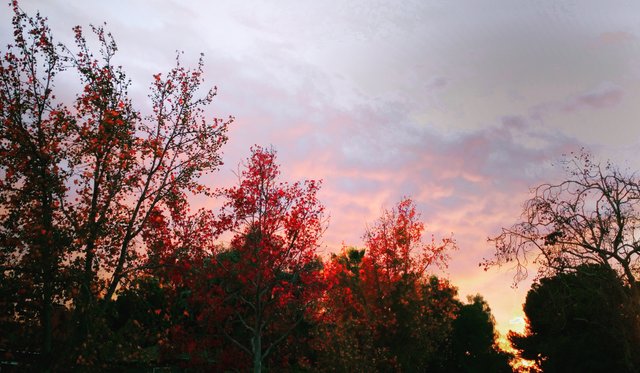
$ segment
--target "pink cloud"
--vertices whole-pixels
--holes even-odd
[[[477,264],[493,253],[486,236],[496,234],[500,227],[513,223],[519,216],[521,203],[528,197],[529,187],[555,176],[554,171],[544,167],[564,154],[580,146],[576,141],[558,134],[549,134],[537,129],[523,117],[506,116],[493,126],[468,132],[446,135],[425,127],[412,126],[405,117],[361,108],[365,113],[359,111],[335,113],[335,121],[328,120],[325,135],[333,141],[312,143],[305,156],[293,161],[292,172],[298,175],[317,175],[325,180],[323,197],[331,216],[331,223],[325,237],[328,252],[336,250],[343,241],[348,245],[361,245],[361,236],[367,225],[379,216],[381,208],[390,207],[403,195],[412,196],[418,205],[427,228],[426,239],[433,233],[437,239],[453,233],[461,250],[453,253],[449,270],[445,272],[459,288],[462,296],[481,292],[493,306],[502,333],[510,327],[507,321],[522,313],[521,305],[529,283],[516,290],[509,289],[513,274],[506,268],[484,272]],[[360,118],[367,118],[366,126],[359,122]],[[528,143],[529,139],[537,141],[535,146]],[[352,145],[358,151],[347,151]]]
[[[488,253],[483,240],[499,228],[496,218],[507,211],[514,217],[514,206],[519,206],[531,185],[543,177],[540,165],[547,163],[578,145],[572,139],[537,131],[523,117],[507,116],[494,126],[474,131],[452,135],[445,135],[425,127],[416,126],[395,110],[386,111],[360,107],[347,112],[325,107],[322,114],[326,119],[315,124],[309,122],[292,129],[277,129],[271,133],[270,139],[286,139],[285,151],[280,148],[285,172],[291,179],[312,178],[324,179],[323,196],[331,216],[331,225],[325,236],[325,243],[336,250],[341,242],[358,245],[366,224],[377,217],[382,207],[390,207],[404,195],[412,196],[423,210],[424,218],[437,236],[444,236],[454,232],[464,238],[464,246],[473,247],[476,254],[468,256],[479,262]],[[534,139],[543,145],[530,146],[526,139]],[[299,147],[292,145],[296,141],[304,145]],[[288,130],[297,133],[293,138]]]

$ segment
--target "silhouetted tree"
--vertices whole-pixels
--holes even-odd
[[[509,362],[514,356],[501,350],[497,343],[497,335],[495,329],[495,322],[488,304],[480,295],[468,298],[468,303],[461,305],[453,322],[453,327],[451,347],[451,359],[447,366],[447,371],[454,372],[513,372]]]
[[[609,162],[602,164],[594,161],[591,155],[584,150],[565,159],[562,164],[567,174],[566,180],[556,183],[546,183],[532,189],[533,197],[525,202],[522,221],[502,230],[501,234],[490,240],[495,243],[496,253],[493,259],[485,261],[486,266],[516,263],[516,283],[526,277],[526,265],[531,258],[538,265],[540,277],[547,276],[530,291],[525,310],[529,309],[531,329],[528,337],[523,339],[513,335],[513,340],[528,358],[536,360],[547,369],[561,369],[567,361],[582,365],[599,351],[607,354],[607,358],[592,359],[593,366],[612,369],[616,367],[630,371],[638,364],[631,352],[637,349],[640,301],[640,283],[636,280],[640,270],[640,179],[636,173],[624,171]],[[610,343],[599,343],[595,345],[583,338],[594,338],[601,341],[609,338]],[[595,300],[610,305],[606,307],[598,306]],[[573,312],[570,317],[565,315],[569,311]],[[597,325],[606,326],[598,330]]]
[[[524,334],[511,333],[508,337],[523,358],[534,361],[545,372],[565,372],[569,371],[590,372],[636,372],[639,366],[638,349],[638,311],[633,304],[629,304],[627,293],[631,290],[623,284],[614,271],[604,265],[580,265],[573,271],[542,279],[534,285],[527,295],[524,311],[527,317],[527,328]]]
[[[584,150],[562,162],[567,173],[566,180],[553,184],[542,184],[532,190],[533,197],[525,202],[522,221],[502,230],[500,235],[492,239],[496,248],[495,257],[485,262],[487,266],[512,262],[517,265],[516,283],[526,276],[526,263],[533,257],[540,269],[540,274],[548,276],[572,270],[583,264],[596,263],[616,271],[630,288],[634,301],[640,305],[640,283],[636,280],[640,266],[640,237],[637,232],[640,227],[640,178],[637,173],[624,172],[609,162],[603,165],[593,161],[591,155]]]

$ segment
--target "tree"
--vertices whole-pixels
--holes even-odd
[[[143,118],[133,107],[127,95],[128,80],[122,69],[111,62],[118,48],[112,37],[100,27],[91,28],[100,45],[97,59],[88,46],[81,27],[74,27],[76,46],[75,51],[54,42],[45,19],[39,15],[30,18],[13,2],[13,25],[15,40],[3,53],[0,76],[0,264],[3,275],[3,286],[19,286],[30,290],[30,296],[20,299],[16,315],[39,319],[44,367],[50,365],[53,345],[52,318],[55,305],[73,304],[76,330],[72,346],[83,345],[91,335],[94,317],[101,318],[115,292],[145,263],[145,248],[136,248],[136,240],[148,224],[154,211],[170,209],[170,204],[186,198],[186,193],[208,193],[207,188],[198,181],[200,175],[215,170],[221,164],[220,149],[226,141],[227,121],[215,119],[211,122],[204,119],[203,108],[215,97],[215,89],[199,95],[202,78],[202,58],[194,70],[184,68],[177,57],[175,66],[163,80],[162,74],[156,74],[150,90],[153,113]],[[77,71],[83,90],[76,97],[71,109],[56,99],[54,93],[56,77],[67,68]]]
[[[425,228],[416,209],[415,204],[410,198],[404,198],[392,209],[383,211],[382,216],[370,227],[366,231],[363,237],[372,265],[380,269],[385,278],[380,280],[392,282],[400,278],[410,276],[422,276],[430,265],[445,266],[448,259],[448,250],[455,248],[455,241],[450,238],[443,239],[441,244],[436,244],[434,239],[429,243],[424,242],[422,236]]]
[[[107,327],[102,336],[105,340],[100,343],[100,354],[105,356],[101,366],[113,371],[137,368],[141,370],[152,366],[161,359],[160,350],[164,344],[175,317],[171,312],[171,305],[174,295],[171,290],[164,287],[159,279],[149,276],[140,275],[128,287],[120,291],[116,300],[109,301],[105,315]]]
[[[56,223],[61,214],[56,205],[57,195],[63,193],[66,181],[57,168],[66,156],[66,150],[61,145],[65,140],[64,124],[68,122],[68,113],[59,105],[54,105],[52,90],[54,77],[63,70],[60,56],[44,19],[38,15],[31,19],[18,10],[17,4],[13,3],[14,14],[13,21],[15,44],[8,47],[3,53],[0,71],[0,176],[0,263],[3,274],[2,287],[29,289],[29,294],[22,293],[14,302],[16,319],[32,321],[37,318],[41,326],[41,333],[38,337],[45,366],[51,357],[53,330],[52,324],[54,303],[61,292],[61,274],[59,270],[69,237],[67,230]]]
[[[590,154],[583,150],[562,161],[567,175],[566,180],[553,184],[542,184],[532,190],[533,197],[525,202],[522,221],[502,230],[500,235],[491,239],[496,248],[495,258],[485,261],[486,266],[515,262],[517,270],[515,279],[516,283],[526,277],[526,265],[533,255],[534,261],[539,267],[539,277],[553,278],[557,275],[559,283],[564,284],[567,277],[575,276],[580,285],[572,288],[577,294],[564,294],[561,302],[569,302],[569,298],[587,304],[580,296],[598,298],[603,285],[597,281],[613,285],[615,295],[621,297],[620,304],[626,304],[628,308],[627,317],[634,320],[630,325],[638,325],[639,316],[637,310],[640,305],[640,285],[637,280],[640,263],[640,242],[637,233],[640,222],[640,181],[636,174],[621,170],[609,162],[602,164],[595,162]],[[629,369],[628,349],[637,348],[637,328],[628,328],[636,336],[627,338],[619,352],[624,354]],[[595,279],[587,280],[584,265],[596,265],[604,268]],[[532,303],[536,298],[537,291],[546,291],[542,285],[554,283],[547,280],[540,282],[540,290],[535,284],[531,294]],[[514,338],[521,347],[533,342],[537,338],[533,334],[531,338],[522,339]],[[628,290],[620,291],[616,281],[620,281]],[[553,320],[554,328],[563,324],[563,320]],[[535,355],[530,355],[530,359],[541,359]],[[569,349],[557,348],[569,354]],[[563,340],[559,333],[557,343]],[[541,313],[548,309],[540,306]],[[615,307],[603,311],[611,312]],[[576,362],[580,358],[570,358]]]
[[[527,327],[524,334],[510,333],[509,339],[522,358],[535,361],[538,368],[545,372],[579,371],[584,372],[636,372],[639,361],[637,356],[638,336],[637,309],[628,302],[627,293],[630,289],[624,285],[613,270],[603,265],[590,264],[578,266],[574,271],[540,279],[527,294],[524,310],[527,317]]]
[[[438,349],[443,348],[456,306],[453,301],[456,291],[448,283],[426,275],[427,270],[431,265],[444,266],[448,258],[448,252],[456,247],[454,239],[446,238],[439,244],[432,238],[431,242],[424,242],[422,235],[425,229],[413,201],[404,197],[393,209],[383,211],[382,215],[365,233],[364,238],[367,255],[362,259],[364,292],[368,298],[368,311],[371,315],[379,336],[384,336],[386,349],[396,358],[398,366],[402,369],[434,369]]]
[[[432,264],[445,265],[448,250],[456,246],[450,237],[438,244],[433,240],[426,244],[422,238],[424,226],[412,200],[405,197],[393,209],[383,211],[382,215],[366,232],[363,238],[366,246],[365,251],[350,249],[333,258],[325,267],[327,289],[321,306],[319,348],[324,351],[325,365],[333,366],[338,371],[359,371],[374,370],[381,371],[413,370],[418,371],[439,369],[444,362],[438,354],[447,349],[447,341],[457,305],[455,300],[456,290],[448,282],[425,274]]]
[[[516,283],[526,276],[526,265],[531,256],[535,254],[535,261],[539,266],[541,275],[551,275],[573,270],[583,264],[599,264],[616,271],[629,287],[636,302],[640,302],[640,286],[636,278],[640,269],[640,238],[637,233],[640,226],[640,180],[636,174],[624,172],[608,162],[603,165],[593,161],[591,155],[583,151],[562,162],[567,173],[566,180],[553,184],[542,184],[532,190],[533,197],[525,202],[521,221],[508,228],[503,228],[500,235],[491,239],[496,248],[495,258],[485,262],[486,266],[514,262],[517,268]]]
[[[315,332],[314,347],[319,353],[318,367],[322,370],[341,372],[378,371],[384,363],[386,366],[391,358],[387,352],[376,346],[377,338],[375,324],[371,319],[367,303],[372,300],[364,294],[362,261],[366,251],[353,248],[343,248],[341,253],[332,255],[330,260],[326,262],[323,269],[324,281],[326,288],[319,303],[315,317],[316,328]]]
[[[165,320],[164,329],[156,333],[155,343],[159,346],[158,359],[174,364],[207,369],[212,355],[212,346],[218,342],[216,332],[223,319],[224,313],[221,308],[215,261],[218,248],[214,233],[214,215],[211,211],[202,209],[193,214],[189,213],[187,203],[183,198],[169,202],[170,210],[152,210],[149,223],[141,233],[149,253],[142,265],[143,273],[138,273],[134,281],[138,286],[148,281],[155,282],[166,300],[161,306],[150,309]],[[118,300],[124,295],[130,295],[133,289],[127,288],[119,292]],[[141,289],[151,289],[147,286]]]
[[[468,303],[461,305],[457,312],[453,325],[451,353],[451,360],[448,364],[448,371],[455,372],[512,372],[509,362],[512,356],[499,348],[497,344],[497,334],[495,330],[495,322],[488,304],[480,295],[468,298]]]
[[[321,183],[313,180],[291,183],[279,181],[280,173],[275,151],[255,146],[239,178],[239,186],[219,190],[216,195],[226,200],[218,219],[217,230],[221,233],[229,231],[233,232],[229,250],[231,255],[219,256],[219,264],[224,270],[222,287],[225,293],[226,301],[233,309],[225,333],[228,340],[252,358],[254,372],[260,372],[267,357],[305,318],[320,289],[320,262],[316,255],[319,240],[323,231],[323,208],[316,196]]]

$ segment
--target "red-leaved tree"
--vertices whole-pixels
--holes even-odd
[[[256,146],[252,148],[251,155],[240,175],[238,186],[219,190],[216,195],[226,200],[219,217],[218,228],[220,233],[230,231],[233,235],[226,255],[218,255],[219,262],[224,278],[221,284],[225,294],[225,303],[231,306],[233,311],[229,316],[224,331],[227,339],[252,359],[254,372],[259,372],[268,356],[305,318],[321,287],[320,269],[321,263],[316,254],[323,227],[323,214],[324,208],[317,198],[320,182],[312,180],[290,183],[279,181],[280,173],[275,151]]]
[[[39,324],[43,365],[49,367],[53,348],[53,309],[70,305],[74,310],[74,343],[59,346],[89,346],[88,338],[100,338],[91,331],[102,316],[109,301],[123,284],[142,267],[147,265],[145,248],[138,239],[155,211],[168,210],[171,203],[184,199],[187,193],[208,193],[207,188],[199,182],[199,176],[218,168],[221,163],[220,150],[226,139],[227,127],[231,120],[204,120],[203,109],[215,97],[215,89],[199,94],[202,81],[202,58],[195,69],[186,69],[176,59],[176,67],[165,76],[155,74],[150,91],[153,112],[144,117],[134,109],[127,93],[129,82],[121,68],[112,63],[117,48],[113,38],[100,27],[92,27],[100,46],[95,53],[90,49],[80,27],[74,27],[76,47],[72,49],[55,43],[44,18],[28,16],[13,2],[14,43],[4,49],[0,69],[0,263],[4,288],[24,287],[30,294],[18,300],[15,314]],[[54,96],[56,78],[65,70],[65,74],[77,73],[83,88],[71,106],[66,106]],[[75,362],[88,363],[88,353],[77,351]]]
[[[441,243],[423,241],[424,226],[412,200],[405,197],[391,210],[384,210],[382,216],[364,234],[365,250],[348,249],[333,257],[324,270],[327,287],[318,316],[320,325],[318,343],[325,365],[335,366],[337,370],[383,370],[388,371],[413,369],[422,370],[435,369],[439,358],[437,351],[445,346],[457,306],[455,299],[456,290],[446,282],[426,275],[426,270],[433,265],[446,265],[449,250],[456,248],[452,238],[444,238]]]
[[[13,9],[14,43],[3,50],[0,68],[0,267],[1,285],[7,296],[6,309],[10,310],[7,317],[14,317],[25,325],[26,329],[40,330],[39,335],[27,335],[38,341],[42,350],[44,365],[50,360],[53,341],[53,313],[54,305],[60,297],[63,277],[60,268],[67,252],[70,233],[67,226],[59,222],[63,219],[57,200],[66,190],[66,176],[59,168],[69,153],[63,145],[67,137],[66,124],[71,120],[68,110],[54,101],[53,91],[55,78],[63,69],[59,50],[52,40],[50,30],[40,15],[30,18],[23,14],[14,2]]]

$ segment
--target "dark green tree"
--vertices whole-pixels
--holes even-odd
[[[625,286],[613,270],[601,265],[581,265],[573,272],[559,274],[555,276],[542,279],[532,287],[527,296],[524,310],[527,317],[527,328],[524,334],[511,333],[508,338],[523,358],[534,361],[543,372],[565,372],[569,371],[590,372],[636,372],[640,366],[637,354],[638,346],[638,325],[637,311],[629,301],[628,294],[629,288]]]
[[[461,305],[453,322],[453,327],[451,349],[451,359],[447,366],[449,372],[512,372],[509,362],[514,356],[501,350],[497,344],[497,335],[495,329],[495,322],[488,304],[480,294],[473,297],[469,296],[467,304]]]

